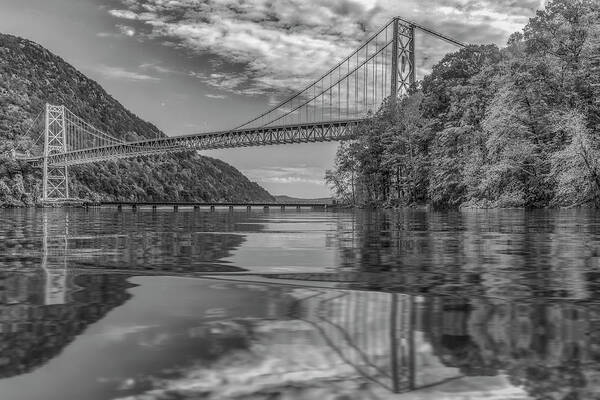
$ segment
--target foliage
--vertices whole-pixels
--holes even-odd
[[[552,0],[529,21],[524,30],[511,36],[506,48],[500,49],[493,45],[469,46],[444,57],[423,80],[413,87],[409,95],[399,100],[388,100],[376,114],[357,131],[357,140],[343,145],[337,153],[336,168],[326,176],[339,200],[362,206],[394,206],[427,203],[437,207],[525,207],[598,205],[600,197],[600,173],[597,163],[600,146],[600,3],[593,0]],[[348,197],[350,191],[359,195]]]
[[[41,171],[25,163],[15,161],[11,156],[11,151],[41,153],[39,136],[43,131],[43,118],[37,118],[44,109],[45,103],[61,104],[97,128],[116,137],[131,140],[164,136],[155,126],[136,117],[108,94],[95,82],[87,78],[63,60],[37,44],[21,38],[0,34],[0,205],[33,205],[40,197]],[[110,162],[74,167],[70,169],[71,196],[96,200],[243,201],[273,201],[273,197],[257,184],[250,181],[234,168],[223,162],[189,152],[169,156],[143,157],[129,161]]]

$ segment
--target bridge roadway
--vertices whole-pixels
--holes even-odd
[[[121,159],[183,151],[188,150],[206,150],[267,145],[320,142],[345,140],[353,137],[355,127],[366,119],[350,119],[289,125],[271,126],[233,130],[228,130],[206,133],[168,137],[123,143],[53,154],[48,157],[48,165],[58,167],[85,164],[115,159]],[[42,157],[21,158],[31,162],[42,161]]]

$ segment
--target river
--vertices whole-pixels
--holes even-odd
[[[209,399],[320,399],[324,400],[379,399],[581,399],[600,398],[600,213],[589,210],[537,211],[510,210],[434,212],[416,210],[395,212],[257,211],[130,210],[94,209],[0,209],[0,400]]]

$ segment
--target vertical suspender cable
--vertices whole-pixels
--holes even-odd
[[[332,104],[332,99],[333,95],[332,88],[332,74],[330,74],[330,83],[328,91],[329,93],[329,110],[328,119],[331,120],[333,119]]]
[[[356,67],[354,73],[355,81],[354,96],[355,94],[354,111],[355,116],[361,115],[359,113],[359,111],[358,92],[359,88],[359,82],[358,78],[359,76],[359,72],[358,67],[359,63],[358,52],[357,55],[357,62]]]
[[[341,95],[340,84],[341,72],[341,68],[342,67],[338,68],[338,78],[337,89],[337,93],[338,101],[337,99],[338,105],[338,121],[341,117]]]
[[[364,71],[364,77],[363,86],[364,96],[365,114],[368,110],[368,93],[367,84],[368,76],[367,78],[368,73],[367,70],[368,72],[367,64],[366,64],[362,67]],[[365,59],[368,59],[368,46],[367,44],[367,49],[365,55]]]
[[[349,98],[350,92],[349,94],[350,88],[350,61],[349,59],[347,64],[346,91],[346,118],[350,118],[349,107]]]
[[[376,56],[373,59],[373,69],[374,74],[373,88],[374,86],[373,92],[374,104],[378,104],[376,100],[377,94],[377,62],[378,46],[377,37],[375,40],[376,47],[375,52]]]

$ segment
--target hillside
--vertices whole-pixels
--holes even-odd
[[[88,78],[62,59],[36,43],[10,35],[0,34],[0,205],[31,205],[38,201],[41,190],[41,171],[21,162],[13,161],[9,153],[14,149],[19,152],[31,151],[39,153],[34,142],[43,128],[40,117],[27,136],[28,128],[44,108],[45,103],[62,104],[99,129],[119,138],[133,140],[164,135],[158,128],[134,115],[113,98],[96,82]],[[235,168],[221,161],[188,152],[72,167],[70,172],[71,196],[95,200],[180,201],[274,201],[273,197],[259,185],[250,181]]]

